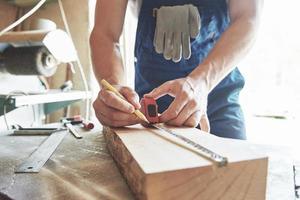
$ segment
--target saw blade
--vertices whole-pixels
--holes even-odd
[[[159,124],[150,124],[150,126],[160,130],[179,139],[185,143],[186,144],[198,150],[197,152],[200,152],[202,156],[213,162],[219,167],[226,166],[228,162],[228,159],[225,157],[220,155],[201,145],[181,135],[175,133],[169,129]]]

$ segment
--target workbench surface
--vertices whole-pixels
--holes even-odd
[[[43,136],[11,136],[7,134],[0,134],[0,199],[28,199],[32,200],[57,199],[123,199],[121,200],[134,199],[125,181],[119,172],[112,158],[107,151],[105,141],[101,131],[99,130],[82,133],[83,139],[76,140],[71,134],[68,134],[49,160],[39,173],[15,174],[14,168],[30,155],[41,143],[47,137]],[[285,181],[286,179],[290,179],[292,174],[289,167],[286,167],[289,161],[276,156],[270,160],[270,170],[268,180],[267,199],[274,200],[294,199],[294,189],[291,181]],[[280,155],[278,148],[270,148],[271,154]],[[290,194],[282,194],[282,191],[290,191]]]
[[[84,139],[76,139],[69,133],[39,173],[32,173],[14,174],[14,168],[30,155],[41,143],[47,137],[43,136],[10,136],[4,135],[0,136],[0,193],[4,194],[13,199],[20,200],[26,199],[30,200],[55,199],[70,199],[74,200],[79,199],[133,199],[129,189],[115,165],[113,160],[106,149],[103,135],[98,133],[102,131],[92,131],[88,133],[82,133]]]

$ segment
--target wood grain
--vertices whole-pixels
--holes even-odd
[[[175,133],[184,135],[190,139],[205,146],[210,149],[229,158],[229,164],[225,167],[217,168],[209,161],[198,155],[176,145],[164,139],[164,135],[159,130],[151,129],[146,129],[141,126],[137,125],[132,127],[113,129],[106,128],[104,131],[108,148],[132,191],[137,199],[204,199],[210,200],[219,199],[230,200],[235,199],[240,200],[244,199],[251,200],[253,199],[258,200],[266,198],[266,184],[267,178],[268,160],[267,156],[258,151],[255,146],[243,141],[219,138],[210,134],[204,133],[199,130],[191,128],[172,128]]]

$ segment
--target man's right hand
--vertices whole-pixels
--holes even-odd
[[[105,89],[101,89],[99,93],[97,98],[93,104],[95,111],[97,117],[101,124],[105,126],[117,127],[121,127],[135,124],[143,122],[133,113],[135,109],[140,109],[139,97],[135,91],[128,87],[117,85],[113,85],[127,100],[122,99],[112,92]]]

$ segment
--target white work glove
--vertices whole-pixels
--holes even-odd
[[[200,21],[200,15],[198,9],[194,6],[190,4],[185,5],[175,6],[163,6],[157,10],[156,15],[156,26],[154,39],[154,43],[155,51],[160,54],[163,53],[164,58],[167,60],[171,59],[175,62],[179,62],[183,56],[184,59],[189,59],[191,55],[191,51],[190,38],[196,38],[200,31],[201,22]]]

